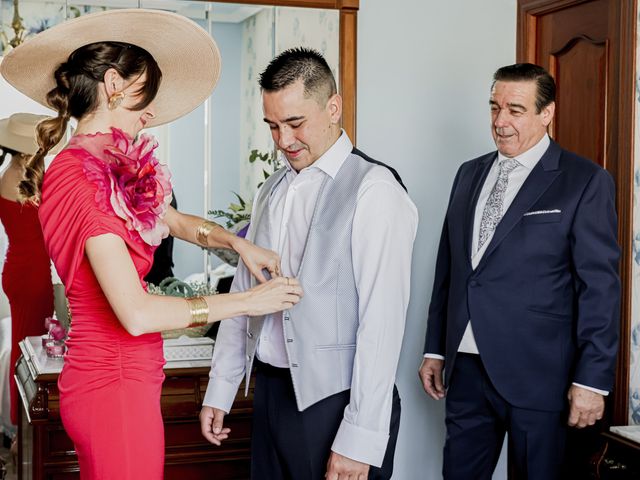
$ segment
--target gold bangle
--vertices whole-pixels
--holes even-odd
[[[199,244],[207,248],[208,244],[207,238],[209,234],[217,225],[216,223],[209,221],[205,220],[197,227],[196,232],[196,239]]]
[[[190,310],[191,320],[188,327],[196,327],[205,325],[208,323],[209,309],[208,305],[204,297],[193,297],[191,298],[186,298]]]

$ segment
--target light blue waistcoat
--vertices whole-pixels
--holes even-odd
[[[352,153],[347,158],[334,179],[326,175],[320,188],[305,245],[299,271],[296,275],[304,291],[303,299],[290,310],[283,312],[283,327],[288,360],[298,407],[300,411],[327,397],[350,388],[359,322],[358,295],[354,277],[351,246],[352,226],[359,188],[365,176],[375,165]],[[285,175],[284,167],[269,177],[255,201],[251,242],[271,250],[269,207],[272,192]],[[251,370],[264,319],[260,317],[249,317],[246,347],[246,371],[248,376]]]

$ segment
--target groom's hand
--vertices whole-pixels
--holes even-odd
[[[201,433],[210,443],[220,446],[223,440],[227,439],[230,432],[230,428],[224,428],[223,425],[224,417],[226,413],[222,410],[213,407],[203,406],[200,413]]]
[[[370,466],[369,465],[349,458],[332,451],[327,466],[327,471],[325,475],[325,480],[365,480],[367,479]]]

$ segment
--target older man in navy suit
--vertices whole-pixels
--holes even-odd
[[[435,399],[446,397],[446,437],[443,472],[445,479],[491,479],[506,431],[509,435],[518,478],[549,480],[559,478],[567,424],[578,428],[593,424],[604,415],[604,398],[613,386],[618,340],[619,295],[617,227],[614,186],[611,176],[597,164],[560,148],[546,133],[555,111],[555,82],[543,68],[529,63],[501,67],[495,74],[490,98],[492,134],[498,150],[462,164],[455,178],[442,233],[429,312],[425,351],[419,374],[426,392]]]

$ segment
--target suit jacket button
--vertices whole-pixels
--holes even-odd
[[[475,287],[479,286],[479,283],[475,280],[471,280],[469,284],[471,287]]]
[[[251,332],[247,332],[247,337],[250,339],[254,338],[253,337],[253,333]]]

